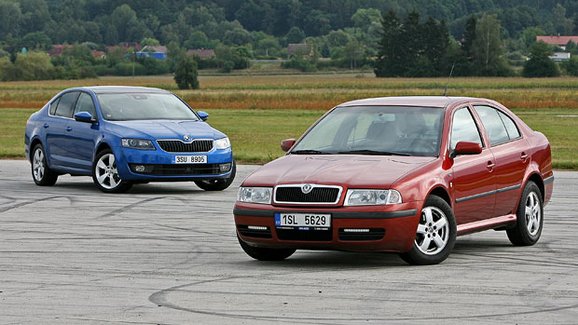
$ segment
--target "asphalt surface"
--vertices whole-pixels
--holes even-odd
[[[458,238],[453,255],[439,266],[408,267],[397,255],[313,251],[299,251],[288,260],[281,262],[257,262],[245,255],[236,241],[232,210],[239,182],[256,166],[239,166],[238,177],[232,187],[221,193],[203,192],[192,183],[153,183],[134,187],[128,194],[108,195],[99,192],[88,177],[63,176],[53,188],[34,186],[27,161],[0,161],[0,324],[266,324],[275,323],[298,324],[483,324],[493,323],[516,324],[578,324],[578,172],[556,172],[554,198],[545,211],[545,227],[540,242],[532,247],[512,247],[504,233],[491,231]]]

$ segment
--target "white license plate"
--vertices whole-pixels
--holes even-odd
[[[278,227],[290,227],[323,228],[331,228],[331,214],[317,214],[295,213],[275,213],[275,225]]]
[[[203,164],[207,163],[207,156],[205,155],[193,155],[191,156],[175,156],[174,164]]]

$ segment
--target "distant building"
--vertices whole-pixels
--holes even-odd
[[[313,48],[309,44],[303,43],[292,43],[288,45],[287,49],[287,53],[289,58],[299,56],[313,56]]]
[[[92,57],[96,59],[104,59],[106,57],[106,53],[103,51],[96,50],[92,50],[91,53]]]
[[[560,47],[561,49],[565,50],[568,43],[571,42],[578,44],[578,36],[536,36],[536,40],[537,42],[541,41],[547,44]]]
[[[571,57],[571,53],[567,52],[555,52],[550,56],[548,57],[552,60],[556,62],[568,61]]]
[[[51,57],[58,57],[62,55],[65,49],[72,47],[72,45],[66,44],[54,44],[51,49],[47,52]]]
[[[139,58],[152,58],[160,60],[165,60],[167,57],[167,50],[166,46],[152,46],[148,45],[143,47],[140,51],[136,52],[136,57]]]
[[[190,49],[185,53],[189,56],[192,56],[197,57],[203,60],[210,59],[216,57],[215,51],[212,49]]]

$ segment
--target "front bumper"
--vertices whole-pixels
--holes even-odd
[[[243,241],[252,246],[274,248],[316,249],[329,250],[360,251],[405,252],[410,250],[414,242],[420,215],[420,201],[389,206],[351,207],[319,208],[305,207],[277,207],[269,205],[252,204],[237,202],[233,211],[238,235]],[[331,227],[327,230],[305,230],[289,229],[275,226],[275,216],[277,212],[292,213],[316,213],[331,214],[332,218]]]
[[[217,150],[213,150],[209,152],[197,153],[170,153],[159,150],[141,150],[119,147],[114,151],[117,158],[117,167],[120,175],[123,180],[132,181],[188,181],[218,179],[228,178],[232,175],[233,161],[233,157],[231,149]],[[175,164],[175,158],[177,156],[203,155],[207,157],[207,164]]]

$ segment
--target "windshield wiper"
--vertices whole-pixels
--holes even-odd
[[[340,154],[355,154],[376,155],[382,155],[401,156],[410,156],[412,155],[406,153],[396,152],[381,151],[364,149],[363,150],[359,150],[343,151],[337,153]]]
[[[305,150],[296,150],[289,152],[292,154],[332,154],[329,152],[320,151],[318,150],[307,149]]]

